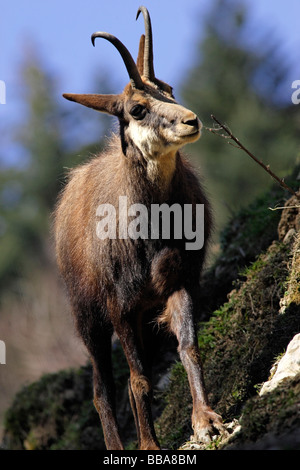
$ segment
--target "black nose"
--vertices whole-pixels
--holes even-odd
[[[199,128],[199,121],[196,117],[195,119],[184,121],[184,124],[187,125],[188,125],[197,129]]]

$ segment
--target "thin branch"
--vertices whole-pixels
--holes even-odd
[[[285,183],[283,178],[281,179],[270,169],[269,165],[265,165],[262,161],[259,160],[236,138],[228,127],[220,122],[214,115],[211,115],[211,118],[218,124],[219,128],[206,128],[206,129],[222,138],[229,139],[235,142],[233,145],[232,142],[226,142],[244,151],[257,163],[274,179],[279,183],[281,187],[288,191],[292,194],[300,201],[300,195],[299,195]],[[227,135],[221,134],[218,132],[222,129],[225,131]]]
[[[277,207],[273,208],[269,207],[270,210],[273,211],[280,210],[289,209],[300,208],[300,205],[296,205],[294,206],[289,206]]]

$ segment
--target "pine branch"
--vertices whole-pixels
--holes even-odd
[[[244,151],[258,164],[274,179],[279,183],[281,187],[288,191],[292,194],[300,201],[300,195],[299,195],[285,183],[284,179],[279,178],[276,174],[271,171],[270,166],[265,164],[257,158],[236,138],[228,127],[220,122],[214,115],[211,115],[211,118],[217,123],[219,127],[207,128],[206,129],[220,137],[227,139],[227,143],[235,147]],[[225,131],[227,135],[220,133],[221,129]],[[229,141],[235,142],[233,143]]]

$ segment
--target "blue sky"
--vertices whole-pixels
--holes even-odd
[[[112,92],[119,92],[128,80],[127,74],[119,55],[112,45],[105,41],[99,41],[93,49],[89,38],[93,32],[99,30],[107,31],[119,37],[136,58],[139,39],[144,30],[142,16],[136,23],[135,14],[142,0],[53,0],[49,1],[31,0],[2,0],[0,11],[0,79],[6,83],[6,105],[0,105],[0,131],[3,135],[4,123],[10,124],[22,120],[22,111],[20,73],[20,66],[26,59],[32,48],[36,48],[48,69],[56,76],[59,97],[63,92],[102,92],[94,89],[94,77],[102,72],[112,77]],[[150,11],[154,34],[155,60],[155,69],[158,77],[172,84],[176,90],[183,81],[185,72],[192,64],[196,43],[203,33],[204,20],[213,0],[145,0],[144,4]],[[244,0],[249,9],[251,28],[249,43],[259,47],[259,42],[255,42],[261,31],[265,29],[275,33],[282,43],[281,48],[292,67],[291,81],[300,78],[300,30],[299,26],[300,12],[300,0]]]

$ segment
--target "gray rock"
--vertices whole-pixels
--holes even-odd
[[[260,396],[275,389],[283,380],[289,379],[297,375],[300,371],[300,333],[295,336],[289,344],[287,348],[286,352],[277,365],[276,371],[272,377],[269,381],[265,382],[260,391]]]

